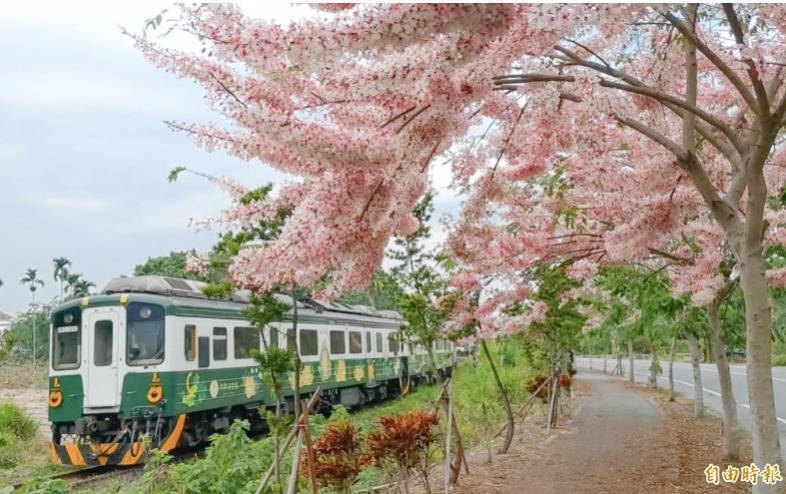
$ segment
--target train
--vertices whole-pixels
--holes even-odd
[[[288,307],[280,321],[270,323],[262,332],[247,321],[242,312],[251,302],[251,292],[239,290],[223,301],[204,296],[204,283],[185,279],[150,275],[118,278],[110,281],[101,293],[62,303],[51,312],[48,413],[52,426],[51,455],[56,463],[81,467],[142,464],[153,447],[168,452],[206,442],[211,434],[226,432],[234,419],[247,420],[252,432],[264,433],[267,427],[260,411],[276,407],[278,398],[252,356],[252,349],[263,350],[265,345],[297,349],[301,361],[299,383],[302,397],[321,389],[317,410],[326,413],[337,404],[352,408],[394,397],[432,376],[426,347],[409,344],[402,330],[406,323],[398,313],[370,307],[274,295]],[[454,346],[449,340],[438,340],[431,350],[438,372],[446,377],[454,366]],[[282,376],[283,401],[278,404],[287,412],[294,413],[294,371]]]

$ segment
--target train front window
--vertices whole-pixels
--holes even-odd
[[[78,326],[63,326],[55,328],[54,339],[53,368],[57,370],[70,369],[79,368],[80,331]]]
[[[156,365],[162,363],[164,359],[165,330],[164,325],[164,310],[162,306],[144,303],[132,302],[127,305],[127,364],[132,365]]]
[[[75,369],[80,366],[81,332],[80,325],[80,313],[79,308],[55,314],[53,322],[52,346],[53,350],[52,355],[52,363],[53,369],[58,370]]]

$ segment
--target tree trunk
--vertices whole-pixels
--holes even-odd
[[[691,360],[693,372],[694,390],[694,413],[696,417],[703,417],[704,410],[703,399],[703,392],[702,379],[700,365],[701,354],[696,336],[689,332],[686,332],[686,336],[688,341],[691,355]]]
[[[505,439],[503,444],[498,452],[500,454],[504,454],[508,451],[514,435],[515,420],[507,393],[500,379],[496,368],[492,359],[485,340],[481,340],[481,345],[484,353],[490,365],[496,385],[500,393],[505,409],[507,417],[507,429]]]
[[[720,323],[718,317],[718,311],[721,301],[721,297],[717,297],[708,307],[709,337],[719,378],[723,413],[723,443],[722,452],[725,459],[737,459],[739,455],[741,431],[737,415],[737,405],[732,390],[729,365],[722,337]]]
[[[771,370],[771,336],[772,332],[771,309],[767,284],[764,274],[764,265],[761,253],[761,241],[757,246],[753,246],[746,240],[745,254],[739,260],[741,270],[740,281],[745,303],[746,323],[746,348],[748,395],[751,408],[753,459],[757,465],[780,464],[781,460],[779,433],[777,425]],[[756,492],[776,492],[778,489],[768,489],[775,486],[756,485]]]
[[[673,376],[673,368],[675,353],[676,340],[678,339],[674,336],[671,343],[670,347],[669,364],[669,374],[668,378],[669,380],[669,401],[674,401],[675,399],[674,381]]]
[[[656,348],[654,344],[651,344],[651,354],[650,377],[650,383],[652,387],[656,388],[658,387],[657,382],[658,377],[660,374],[660,366]]]
[[[453,411],[451,408],[452,396],[449,396],[447,400],[441,400],[444,409],[451,428],[451,433],[455,438],[456,453],[454,462],[449,463],[450,471],[448,480],[450,484],[456,484],[461,470],[462,463],[464,463],[468,472],[468,465],[466,465],[466,461],[463,443]],[[437,370],[435,359],[433,355],[433,351],[428,347],[427,352],[432,373],[440,388],[444,388],[444,381]],[[450,457],[450,452],[446,452],[446,456]],[[450,392],[446,388],[444,392]]]
[[[297,327],[298,319],[297,302],[295,290],[293,287],[291,294],[293,307],[293,330],[295,339],[294,358],[294,402],[295,416],[298,417],[301,409],[300,396],[300,370],[301,364],[299,356],[298,339],[298,331]]]
[[[634,363],[633,344],[633,340],[629,338],[628,343],[628,347],[629,369],[629,374],[628,378],[630,382],[635,382],[634,373]]]
[[[616,374],[620,376],[623,376],[622,358],[622,355],[619,343],[618,342],[616,349]]]

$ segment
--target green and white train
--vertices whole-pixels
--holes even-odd
[[[49,412],[52,429],[51,454],[55,462],[77,466],[130,465],[145,461],[146,447],[140,436],[151,437],[151,446],[167,451],[204,442],[211,433],[226,431],[234,419],[247,419],[255,432],[267,430],[258,409],[275,407],[276,398],[249,354],[251,349],[261,349],[264,342],[282,348],[296,346],[302,362],[300,377],[301,394],[308,395],[321,387],[320,410],[325,411],[335,404],[353,407],[399,395],[408,383],[428,379],[426,351],[420,347],[402,343],[400,330],[405,323],[397,312],[376,310],[369,307],[306,300],[297,302],[297,335],[293,328],[292,299],[281,295],[280,300],[290,306],[282,321],[271,323],[264,337],[244,319],[240,311],[248,306],[251,294],[237,291],[227,302],[205,298],[200,282],[157,276],[115,278],[100,294],[65,303],[52,311]],[[449,374],[453,365],[453,345],[447,341],[437,341],[433,350],[440,373]],[[294,372],[284,377],[284,407],[292,412]]]

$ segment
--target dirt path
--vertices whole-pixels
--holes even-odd
[[[479,492],[492,493],[639,493],[748,492],[751,487],[742,484],[710,485],[705,483],[703,470],[710,462],[727,465],[719,456],[720,423],[717,418],[694,419],[686,402],[668,402],[663,392],[649,390],[600,373],[581,373],[575,377],[586,395],[572,420],[562,426],[549,438],[543,439],[542,432],[531,432],[507,455],[495,457],[492,464],[474,464],[472,475],[466,476],[454,492],[465,494]]]

